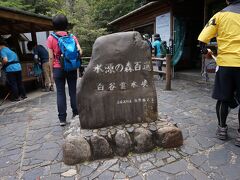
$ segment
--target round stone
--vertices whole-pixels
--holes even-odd
[[[92,136],[91,139],[92,150],[94,159],[98,159],[107,158],[111,157],[113,152],[112,153],[112,149],[109,144],[107,140],[103,137],[96,135],[94,136]]]
[[[149,128],[150,131],[155,132],[157,129],[158,128],[154,125],[150,125]]]
[[[132,125],[136,128],[140,127],[140,125],[138,124],[134,124]]]
[[[82,137],[80,136],[68,136],[65,141],[63,145],[63,159],[65,164],[70,165],[74,165],[82,162],[87,161],[91,159],[91,151],[89,143]]]
[[[174,126],[168,126],[170,127],[165,127],[158,129],[158,130],[156,134],[156,144],[161,147],[166,148],[173,148],[181,146],[183,143],[183,138],[182,133],[180,129]]]
[[[126,127],[124,128],[127,128],[132,127],[130,126],[132,125],[128,124],[124,126]]]
[[[132,126],[127,128],[128,133],[133,133],[134,129],[134,127]]]
[[[149,151],[153,149],[154,145],[152,139],[152,134],[149,130],[142,128],[137,128],[134,132],[134,136],[133,134],[134,140],[134,146],[135,144],[134,148],[136,152],[141,153]]]
[[[115,137],[116,149],[116,154],[122,156],[126,156],[130,151],[132,142],[130,136],[127,132],[123,130],[119,130],[119,132],[118,130]]]
[[[94,133],[98,133],[98,129],[94,129],[93,132]]]
[[[110,130],[111,135],[114,136],[116,133],[116,129],[114,128]]]
[[[106,130],[102,131],[102,129],[99,133],[99,135],[106,137],[108,133],[108,131]]]
[[[145,129],[146,127],[147,129],[148,125],[147,123],[143,123],[142,125]]]

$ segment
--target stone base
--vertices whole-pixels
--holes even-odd
[[[181,146],[183,144],[183,140],[182,133],[180,129],[176,127],[176,124],[171,123],[168,118],[162,119],[160,118],[156,121],[151,123],[135,124],[131,124],[115,126],[91,130],[89,129],[80,129],[79,119],[76,118],[71,121],[69,128],[65,131],[64,136],[65,140],[63,146],[63,156],[65,164],[72,165],[87,161],[93,160],[113,157],[114,155],[123,156],[127,156],[131,152],[141,153],[150,151],[157,146],[163,148],[173,148]]]

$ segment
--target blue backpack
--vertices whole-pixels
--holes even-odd
[[[81,66],[80,55],[79,50],[78,52],[77,46],[72,34],[71,34],[64,36],[59,36],[55,34],[57,33],[51,33],[52,36],[58,40],[58,44],[61,51],[61,53],[60,62],[64,71],[70,71],[75,70]]]

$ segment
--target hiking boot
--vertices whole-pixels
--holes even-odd
[[[73,119],[77,116],[79,115],[74,113],[73,112],[72,119]]]
[[[240,133],[238,129],[235,141],[235,145],[240,147]]]
[[[42,92],[49,92],[49,88],[47,87],[43,89],[42,88]]]
[[[222,127],[218,126],[216,134],[218,139],[222,140],[226,140],[228,136],[227,133],[228,127],[226,126],[227,127]]]
[[[20,98],[16,98],[14,99],[10,99],[11,102],[19,102],[20,100]]]
[[[21,96],[21,100],[23,100],[27,98],[27,96]]]
[[[60,119],[60,126],[65,126],[66,125],[66,121],[61,121]]]
[[[52,84],[49,89],[50,91],[54,91],[54,88]]]

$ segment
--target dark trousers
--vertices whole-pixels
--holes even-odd
[[[19,98],[19,96],[24,97],[26,96],[25,90],[22,82],[22,76],[21,71],[16,71],[18,72],[6,72],[7,82],[8,85],[11,91],[11,95],[13,100]]]
[[[67,82],[69,91],[70,101],[71,106],[73,114],[78,114],[77,108],[76,97],[76,92],[77,74],[77,70],[66,72],[60,68],[54,68],[53,71],[53,77],[56,85],[57,95],[57,100],[58,116],[60,121],[66,121],[67,112],[66,114],[67,106],[66,99],[65,86],[66,80]]]

